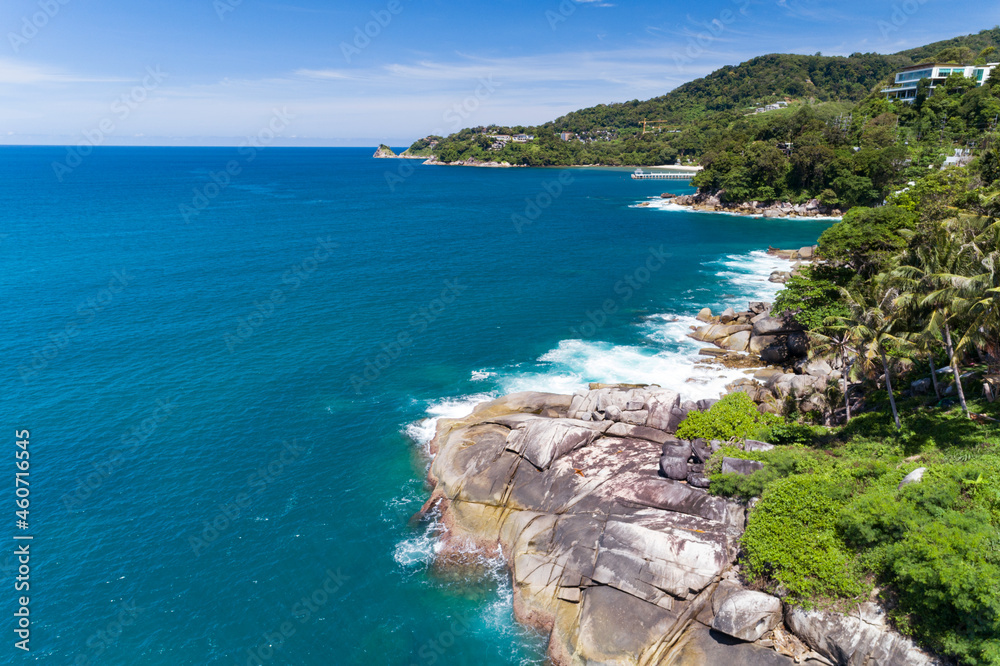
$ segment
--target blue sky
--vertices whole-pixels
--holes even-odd
[[[1000,24],[1000,4],[976,0],[703,0],[699,2],[602,0],[462,0],[33,0],[3,0],[0,13],[0,143],[75,143],[89,137],[103,144],[190,145],[232,145],[268,126],[282,128],[274,145],[406,145],[418,137],[484,123],[533,124],[592,104],[650,98],[723,66],[770,52],[847,54],[860,51],[893,52]]]

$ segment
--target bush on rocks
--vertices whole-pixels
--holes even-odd
[[[676,432],[677,437],[688,440],[702,438],[709,440],[716,439],[726,441],[752,438],[765,428],[780,423],[782,418],[771,414],[761,414],[753,400],[746,393],[736,392],[727,395],[705,412],[691,412],[679,425]]]

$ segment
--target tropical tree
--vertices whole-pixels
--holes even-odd
[[[1000,287],[1000,259],[998,223],[983,217],[964,216],[945,221],[943,227],[949,237],[943,242],[952,245],[951,259],[926,276],[934,287],[921,302],[934,308],[929,324],[936,330],[942,331],[960,402],[967,417],[971,418],[961,381],[960,356],[971,348],[986,348],[987,353],[994,354],[998,351],[997,331],[1000,324],[999,299],[992,289]]]
[[[817,354],[834,353],[842,360],[842,390],[845,406],[847,423],[851,418],[851,408],[849,396],[849,376],[852,365],[851,356],[857,354],[857,350],[854,344],[854,337],[850,328],[841,317],[827,317],[821,329],[808,331],[813,350]]]
[[[964,245],[971,256],[973,269],[967,281],[960,283],[971,302],[969,309],[970,321],[959,343],[959,347],[973,346],[984,351],[989,363],[994,370],[1000,361],[1000,223],[982,218],[976,218],[972,225],[975,236]]]
[[[838,322],[831,322],[832,326],[841,326],[850,339],[851,345],[856,351],[856,356],[866,371],[870,371],[878,361],[882,366],[896,430],[902,429],[892,387],[891,370],[886,351],[907,347],[908,344],[904,336],[895,335],[895,329],[898,322],[895,301],[899,294],[894,288],[887,286],[881,281],[876,281],[872,295],[868,295],[859,289],[842,289],[842,295],[850,310],[848,317],[840,317]]]

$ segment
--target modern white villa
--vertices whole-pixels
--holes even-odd
[[[927,64],[910,66],[897,73],[895,77],[894,86],[881,91],[889,99],[911,102],[916,98],[918,82],[924,79],[929,79],[931,91],[937,86],[943,84],[947,77],[956,73],[960,73],[967,78],[975,79],[977,85],[981,85],[989,79],[992,72],[1000,63],[990,63],[982,66],[970,65]]]

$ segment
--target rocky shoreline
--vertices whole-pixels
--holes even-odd
[[[517,393],[478,405],[466,418],[441,419],[429,448],[433,460],[427,473],[433,492],[418,516],[439,522],[444,531],[436,557],[436,567],[472,566],[478,553],[502,552],[511,574],[516,619],[549,634],[548,657],[557,666],[608,664],[665,665],[789,666],[796,664],[859,666],[863,664],[928,666],[940,663],[888,626],[884,610],[874,603],[863,603],[848,615],[801,608],[747,586],[738,566],[739,542],[754,506],[710,495],[705,465],[723,443],[679,440],[673,433],[689,412],[708,409],[716,400],[686,401],[677,392],[648,385],[594,385],[573,395]],[[800,410],[826,409],[821,389],[840,372],[829,361],[809,359],[806,333],[785,319],[772,317],[769,303],[751,302],[746,312],[701,310],[690,337],[715,345],[701,353],[730,367],[748,367],[752,377],[735,381],[727,389],[748,393],[763,411],[781,412],[792,399]],[[751,475],[762,463],[724,457],[724,470]],[[813,248],[771,251],[791,261],[812,259]],[[766,442],[746,441],[742,447],[759,451],[774,448]]]
[[[761,411],[781,414],[792,402],[801,413],[816,412],[831,415],[831,408],[823,391],[829,382],[842,379],[840,357],[810,358],[808,337],[802,327],[791,318],[771,317],[771,303],[750,302],[747,311],[736,312],[730,307],[715,316],[709,308],[702,309],[696,318],[705,325],[692,328],[689,337],[715,346],[701,349],[701,355],[728,366],[748,368],[748,377],[734,381],[726,387],[729,392],[744,392],[751,397]],[[795,250],[768,249],[770,254],[795,262],[788,271],[774,271],[769,278],[771,282],[784,282],[796,272],[803,262],[812,260],[815,254],[815,245]]]
[[[755,201],[738,203],[722,202],[723,192],[706,192],[700,191],[694,194],[680,195],[665,193],[660,196],[676,205],[689,207],[694,210],[709,212],[721,212],[744,215],[759,216],[766,218],[802,217],[807,218],[840,218],[844,213],[835,207],[821,205],[816,198],[804,204],[793,204],[789,202],[775,202],[767,204]]]
[[[516,393],[477,406],[469,417],[440,420],[430,450],[435,457],[427,475],[434,490],[421,515],[438,520],[444,528],[437,566],[469,566],[474,552],[502,552],[512,574],[515,618],[549,634],[548,655],[556,666],[604,664],[770,666],[856,664],[928,666],[937,662],[887,626],[884,612],[874,603],[863,603],[849,615],[801,608],[745,586],[737,562],[739,542],[752,507],[707,494],[704,464],[721,442],[681,441],[672,434],[688,412],[708,408],[713,401],[685,402],[678,393],[657,387],[601,386],[574,394]],[[753,462],[724,458],[731,472],[752,473]],[[764,449],[770,444],[748,441],[744,446]]]

